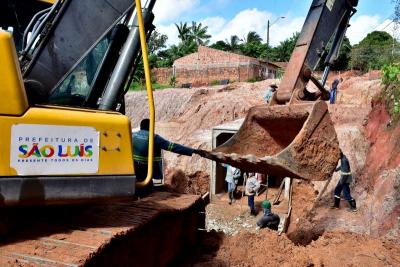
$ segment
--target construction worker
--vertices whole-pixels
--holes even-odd
[[[273,94],[277,89],[277,85],[273,84],[266,90],[264,97],[263,97],[266,102],[269,103],[273,95]]]
[[[240,177],[241,174],[240,169],[234,167],[228,164],[222,164],[222,166],[226,168],[226,174],[225,181],[227,182],[228,188],[229,202],[230,206],[233,202],[235,202],[234,194],[236,189],[236,186]]]
[[[263,216],[258,220],[257,225],[258,226],[261,228],[263,228],[267,227],[274,230],[278,230],[280,219],[278,215],[271,212],[271,204],[268,200],[264,200],[262,203],[263,212]]]
[[[357,210],[356,203],[355,199],[351,197],[350,190],[350,185],[352,181],[352,175],[349,161],[342,151],[340,151],[340,166],[334,171],[341,171],[341,177],[339,180],[334,192],[334,204],[330,207],[333,208],[338,209],[340,205],[341,196],[342,190],[343,192],[344,198],[348,201],[350,206],[349,211],[356,212]]]
[[[138,181],[143,181],[147,177],[148,163],[148,153],[149,133],[149,129],[150,123],[149,119],[143,119],[140,124],[140,130],[132,134],[133,149],[134,157],[134,163],[135,173]],[[162,163],[161,150],[164,150],[176,153],[181,155],[192,156],[193,153],[204,156],[205,151],[191,148],[178,144],[169,141],[156,134],[154,136],[154,150],[153,179],[163,179]],[[152,180],[149,185],[152,186]]]
[[[336,100],[337,90],[339,83],[343,81],[343,80],[341,77],[339,81],[339,79],[334,79],[334,80],[331,86],[331,90],[329,91],[330,99],[330,104],[335,104]]]
[[[248,178],[246,182],[246,194],[248,197],[248,205],[250,208],[250,214],[254,216],[258,215],[257,214],[257,210],[256,212],[254,201],[255,195],[258,190],[260,187],[260,183],[257,179],[255,173],[249,173]]]

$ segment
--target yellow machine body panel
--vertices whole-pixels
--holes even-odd
[[[0,114],[16,116],[22,115],[28,108],[28,103],[26,93],[23,85],[22,78],[16,53],[15,48],[11,34],[5,31],[0,30],[0,97]],[[2,133],[4,128],[0,128]]]
[[[53,146],[53,154],[57,154],[58,144],[59,142],[63,154],[67,154],[67,149],[70,149],[69,154],[78,154],[82,151],[83,157],[76,156],[77,159],[85,159],[88,153],[84,149],[79,147],[81,140],[77,140],[76,147],[73,145],[69,148],[62,146],[63,142],[62,138],[69,138],[67,133],[63,134],[62,132],[58,135],[60,139],[56,140],[57,136],[50,131],[54,129],[59,132],[64,129],[74,132],[78,134],[83,130],[92,129],[98,138],[98,145],[96,140],[92,146],[98,146],[98,158],[93,160],[98,160],[96,172],[75,172],[68,169],[62,170],[54,174],[50,173],[47,175],[62,175],[66,176],[85,175],[134,175],[132,152],[131,133],[130,121],[127,117],[119,113],[49,106],[29,108],[21,117],[0,115],[0,152],[0,176],[33,175],[37,175],[37,173],[18,173],[11,165],[12,149],[18,139],[23,143],[19,147],[20,151],[15,151],[19,146],[14,147],[14,152],[18,160],[23,160],[24,153],[28,154],[30,150],[34,153],[28,158],[35,161],[44,160],[50,161],[51,157],[48,157],[52,150],[47,143],[52,142]],[[22,130],[27,129],[21,135],[21,129],[18,133],[13,131],[13,127],[23,127]],[[34,134],[42,128],[49,133],[41,131],[42,134]],[[34,141],[37,145],[37,151],[31,147]],[[22,148],[24,141],[27,141],[28,145]]]
[[[134,175],[133,165],[130,120],[121,113],[53,106],[29,107],[11,34],[0,30],[0,80],[0,141],[0,176],[35,175],[40,174],[57,175]],[[85,169],[83,162],[75,173],[72,166],[59,166],[66,169],[64,174],[63,169],[45,172],[24,170],[20,173],[13,168],[11,157],[13,156],[27,165],[40,160],[52,160],[50,153],[57,154],[58,145],[57,140],[51,138],[71,138],[77,137],[76,144],[66,141],[64,146],[60,141],[61,153],[72,160],[74,156],[83,160],[89,160],[88,151],[79,146],[84,142],[73,134],[69,137],[65,130],[79,135],[79,131],[88,131],[96,137],[95,144],[91,144],[97,152],[91,159],[96,161],[92,171]],[[16,138],[21,138],[21,144],[16,144]],[[33,148],[33,144],[37,144],[37,149]],[[31,152],[31,156],[23,158]],[[68,157],[67,149],[71,150]],[[13,132],[19,136],[13,136]],[[21,150],[16,153],[15,149]],[[40,151],[44,147],[44,151]]]

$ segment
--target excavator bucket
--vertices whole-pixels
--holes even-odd
[[[326,180],[331,176],[337,164],[339,157],[339,145],[335,130],[329,114],[327,104],[321,100],[313,103],[279,106],[272,106],[264,105],[251,108],[243,124],[237,133],[226,142],[209,153],[207,157],[218,162],[226,163],[239,168],[244,171],[263,173],[276,177],[288,177],[309,180]]]

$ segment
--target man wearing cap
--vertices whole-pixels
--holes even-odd
[[[263,228],[267,227],[274,230],[278,230],[280,219],[278,215],[271,212],[271,205],[269,201],[268,200],[264,200],[262,203],[263,212],[263,216],[261,217],[257,223],[257,226],[261,227],[259,228]]]
[[[135,173],[138,181],[142,181],[146,178],[147,174],[148,166],[148,155],[149,133],[150,122],[149,119],[143,119],[140,124],[140,131],[136,132],[132,134],[134,165]],[[154,147],[153,170],[153,178],[158,179],[163,179],[161,150],[164,150],[179,154],[181,155],[192,156],[192,154],[196,154],[204,156],[205,152],[203,150],[195,149],[171,142],[156,134],[154,136]],[[152,180],[150,183],[150,187],[152,187]]]

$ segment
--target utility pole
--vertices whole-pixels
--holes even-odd
[[[270,26],[270,22],[268,19],[267,28],[267,49],[269,46],[269,38]]]
[[[268,18],[267,25],[267,52],[266,56],[267,68],[267,76],[269,75],[268,64],[269,61],[268,56],[269,45],[270,39],[270,27],[274,24],[280,19],[284,19],[286,17],[282,16],[280,17],[279,17],[272,23],[271,24],[269,19]]]

